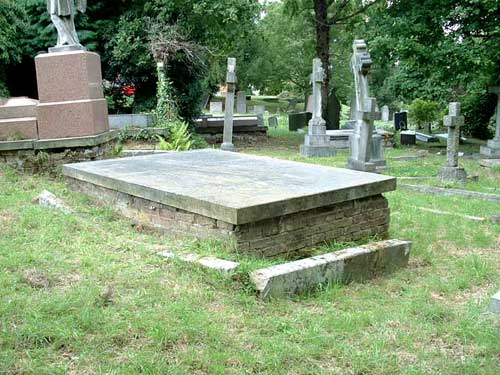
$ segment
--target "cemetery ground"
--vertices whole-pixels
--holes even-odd
[[[326,285],[316,292],[292,298],[264,302],[256,298],[246,275],[248,271],[278,262],[233,254],[220,242],[171,238],[122,218],[108,207],[95,205],[87,198],[68,189],[59,175],[26,175],[5,168],[0,171],[0,373],[63,374],[124,373],[215,374],[219,373],[326,374],[420,374],[429,373],[496,374],[500,372],[499,318],[488,312],[489,298],[500,289],[500,225],[491,222],[470,220],[458,215],[440,215],[420,208],[486,218],[500,213],[500,203],[486,200],[425,194],[400,189],[387,195],[391,209],[390,237],[414,241],[409,266],[391,275],[362,283]],[[239,150],[248,153],[332,166],[346,166],[347,151],[340,151],[335,158],[303,159],[297,152],[303,136],[272,128],[269,141]],[[437,155],[434,148],[427,157],[401,162],[391,158],[416,154],[416,147],[386,151],[389,167],[388,174],[400,177],[432,177],[445,163],[446,155]],[[242,267],[231,276],[157,256],[161,250],[184,251],[239,261]],[[468,182],[467,189],[500,194],[500,170],[480,168],[478,160],[460,158],[469,175],[479,175],[479,182]],[[33,204],[32,200],[44,189],[50,190],[72,207],[75,213],[67,214]],[[330,244],[317,251],[325,252],[347,247],[353,244]],[[477,152],[478,146],[465,145],[460,148],[466,153]]]

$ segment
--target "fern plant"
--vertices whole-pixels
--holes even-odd
[[[159,143],[159,149],[166,151],[185,151],[191,149],[193,142],[191,135],[188,128],[188,124],[184,122],[178,121],[169,126],[170,133],[168,142],[162,136],[157,136]]]

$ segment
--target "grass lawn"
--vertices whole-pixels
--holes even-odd
[[[500,204],[481,200],[434,196],[399,190],[386,195],[391,206],[391,237],[415,241],[409,267],[395,274],[363,283],[326,286],[317,292],[290,300],[258,301],[245,281],[243,271],[234,279],[158,257],[158,250],[171,249],[220,254],[243,261],[245,271],[270,262],[265,260],[244,258],[227,254],[223,244],[173,238],[136,226],[111,211],[109,207],[96,206],[84,196],[69,191],[60,177],[26,175],[0,168],[0,374],[369,374],[500,374],[500,317],[487,312],[490,296],[500,289],[500,226],[487,222],[475,222],[455,216],[441,216],[417,209],[424,207],[476,216],[489,216],[500,212]],[[297,155],[302,137],[277,129],[268,142],[241,151],[250,153],[333,166],[344,166],[347,158],[346,151],[331,159],[303,159]],[[446,157],[434,154],[418,161],[390,162],[389,173],[399,176],[434,176]],[[463,164],[470,174],[479,174],[481,179],[470,188],[499,194],[500,171],[479,169],[477,160],[466,160]],[[34,205],[31,200],[44,189],[52,191],[76,209],[74,214],[67,214]],[[414,154],[413,149],[387,151],[387,157]]]

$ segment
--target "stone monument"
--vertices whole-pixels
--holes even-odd
[[[307,157],[323,157],[334,156],[336,152],[335,148],[330,143],[330,139],[326,132],[326,123],[322,116],[322,105],[321,88],[325,75],[320,58],[315,58],[313,61],[313,72],[311,78],[313,89],[313,107],[312,118],[308,124],[308,134],[305,136],[304,143],[300,148],[301,155]]]
[[[381,110],[381,117],[382,121],[388,122],[390,119],[390,114],[389,107],[386,105],[384,105]]]
[[[370,71],[372,63],[371,57],[367,49],[367,46],[364,40],[355,40],[353,44],[353,54],[351,62],[351,67],[353,71],[356,96],[356,122],[354,131],[350,138],[350,155],[348,163],[348,168],[361,171],[372,172],[376,171],[376,164],[371,161],[372,157],[372,146],[373,126],[374,120],[380,118],[380,113],[376,112],[376,99],[369,97],[368,74]]]
[[[57,30],[58,37],[56,46],[49,49],[49,53],[39,54],[35,60],[39,99],[38,112],[38,130],[40,139],[69,138],[76,137],[93,136],[109,131],[107,103],[103,94],[101,67],[99,54],[87,51],[80,43],[74,27],[74,19],[76,11],[85,12],[86,6],[86,0],[48,0],[47,5],[50,16]]]
[[[239,113],[246,113],[247,111],[246,96],[246,92],[244,91],[238,91],[236,97],[236,112]]]
[[[443,183],[456,182],[460,182],[462,183],[466,181],[467,175],[464,169],[459,167],[458,162],[458,152],[460,133],[460,128],[464,123],[464,117],[460,115],[460,102],[449,103],[449,115],[444,116],[444,125],[448,127],[447,148],[447,165],[440,170],[438,177]]]
[[[497,95],[498,101],[496,112],[496,130],[494,138],[488,141],[486,146],[481,146],[480,151],[481,157],[487,159],[500,159],[500,86],[495,87],[491,87],[489,90],[490,93]]]
[[[235,89],[237,80],[236,75],[236,58],[228,58],[227,67],[227,71],[226,80],[227,90],[225,108],[223,142],[221,146],[221,150],[226,151],[234,151],[234,146],[232,142],[233,134],[233,120]]]
[[[223,111],[223,103],[221,102],[210,102],[209,107],[210,114],[211,113],[222,113]]]

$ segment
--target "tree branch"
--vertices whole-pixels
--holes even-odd
[[[347,20],[352,18],[363,13],[372,6],[380,2],[382,0],[374,0],[374,1],[367,4],[363,6],[356,11],[348,15],[341,17],[339,17],[339,12],[336,13],[336,15],[330,18],[329,23],[331,26],[338,24],[339,22]]]

